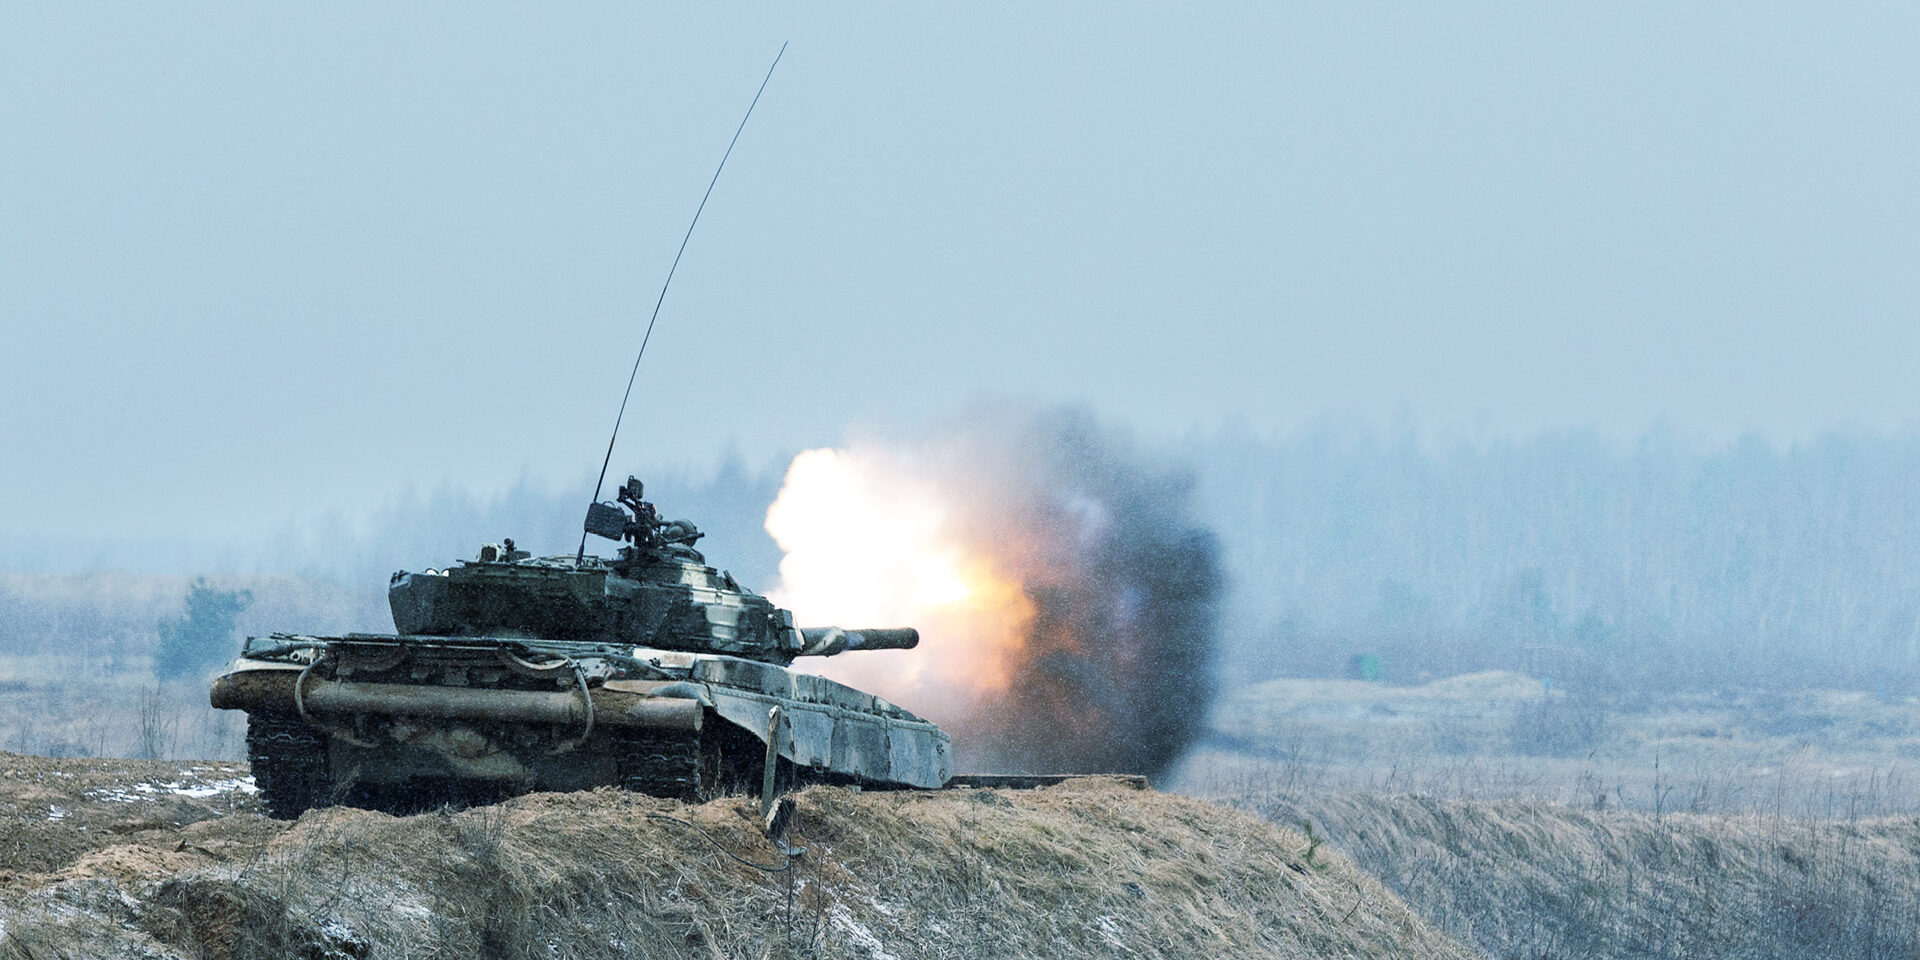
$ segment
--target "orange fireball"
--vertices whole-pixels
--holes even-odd
[[[971,700],[1006,690],[1035,614],[1021,585],[997,569],[992,559],[969,546],[963,511],[930,482],[912,475],[884,455],[818,448],[797,455],[767,516],[766,529],[785,554],[771,599],[792,611],[800,624],[857,627],[915,626],[922,632],[921,646],[909,653],[839,658],[822,665],[821,672],[900,702],[939,721],[957,719]]]

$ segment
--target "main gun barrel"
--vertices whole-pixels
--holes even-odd
[[[917,646],[919,638],[918,630],[911,628],[889,628],[849,630],[836,627],[801,628],[802,645],[796,656],[830,656],[849,651],[885,649],[911,649]]]

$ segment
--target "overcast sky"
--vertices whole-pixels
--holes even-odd
[[[856,424],[915,425],[987,396],[1080,402],[1151,437],[1236,422],[1270,433],[1328,414],[1475,435],[1587,424],[1623,437],[1662,421],[1711,440],[1755,429],[1784,442],[1835,425],[1894,430],[1920,422],[1918,9],[1914,4],[1411,4],[843,7],[766,6],[722,16],[697,5],[6,4],[0,19],[0,537],[242,531],[306,503],[350,513],[447,479],[495,490],[525,473],[558,486],[591,481],[647,312],[712,169],[780,42],[793,41],[694,234],[643,368],[613,471],[714,462],[730,445],[751,460],[839,439]]]

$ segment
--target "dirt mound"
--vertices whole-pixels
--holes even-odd
[[[53,759],[0,752],[0,895],[37,875],[57,871],[91,852],[116,845],[162,841],[189,824],[238,813],[258,813],[261,809],[245,764],[129,760]]]
[[[1920,819],[1912,816],[1855,821],[1584,810],[1557,804],[1511,801],[1494,803],[1366,793],[1283,796],[1250,794],[1226,800],[1281,823],[1310,823],[1435,925],[1497,957],[1677,958],[1920,958]]]
[[[79,956],[250,958],[501,957],[778,957],[917,958],[1013,956],[1470,957],[1473,953],[1429,928],[1383,887],[1326,848],[1244,813],[1094,778],[1040,790],[871,793],[816,787],[802,792],[788,842],[806,851],[791,860],[758,832],[753,803],[737,797],[694,806],[615,791],[532,795],[489,807],[400,817],[349,809],[318,810],[289,825],[261,818],[237,786],[222,799],[167,794],[185,804],[116,834],[137,802],[111,799],[188,767],[60,760],[60,767],[0,781],[16,851],[0,879],[0,958]],[[0,766],[49,763],[0,755]]]

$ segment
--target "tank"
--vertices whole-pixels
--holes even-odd
[[[334,803],[402,810],[540,790],[572,790],[611,785],[662,796],[696,799],[805,781],[843,782],[878,787],[940,787],[952,777],[951,739],[941,729],[886,700],[790,667],[798,658],[914,647],[919,637],[914,629],[801,628],[790,614],[708,564],[694,545],[703,535],[687,520],[663,521],[631,476],[613,501],[590,506],[585,532],[622,543],[613,559],[578,553],[535,558],[508,539],[448,568],[394,573],[388,589],[395,633],[328,637],[286,633],[246,640],[239,657],[210,686],[213,707],[246,711],[248,756],[269,813],[284,818]]]

